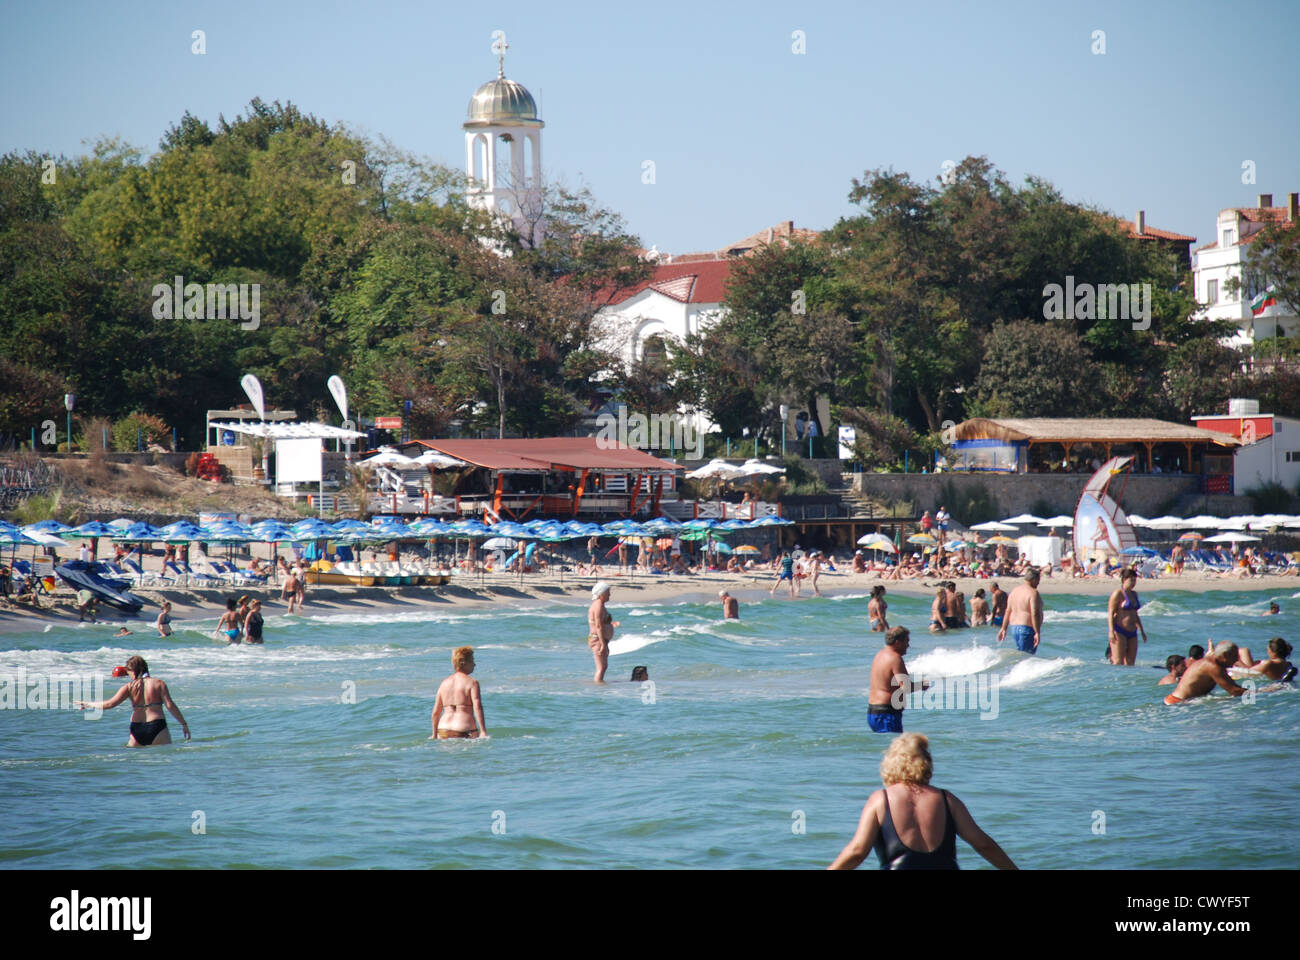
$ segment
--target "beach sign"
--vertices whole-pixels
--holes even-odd
[[[263,388],[257,377],[251,374],[247,374],[241,379],[241,384],[261,420],[265,420]]]

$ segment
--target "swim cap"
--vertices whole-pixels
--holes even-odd
[[[124,677],[128,675],[128,672],[125,666],[116,666],[112,672],[112,677]]]
[[[592,587],[592,591],[591,592],[593,599],[598,597],[604,594],[608,594],[612,589],[611,585],[608,582],[600,581]]]

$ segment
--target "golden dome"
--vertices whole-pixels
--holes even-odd
[[[522,85],[501,76],[481,85],[476,91],[469,102],[467,126],[506,123],[534,126],[541,126],[542,122],[537,116],[537,107],[532,95]]]

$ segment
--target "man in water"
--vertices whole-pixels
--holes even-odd
[[[738,603],[737,599],[731,596],[726,590],[722,590],[719,594],[723,610],[724,619],[738,619]]]
[[[907,694],[912,690],[912,683],[903,659],[910,642],[909,630],[900,626],[894,626],[886,633],[885,645],[874,657],[871,668],[868,713],[868,725],[874,733],[903,733],[902,720],[903,705]],[[925,689],[929,684],[922,684],[921,689]]]
[[[1158,681],[1158,685],[1164,685],[1177,684],[1185,672],[1187,662],[1184,657],[1177,655],[1171,655],[1167,658],[1165,666],[1168,673]],[[1110,651],[1108,646],[1107,653],[1109,656]]]
[[[1005,640],[1009,629],[1012,640],[1020,651],[1035,654],[1041,641],[1041,626],[1043,619],[1043,603],[1037,589],[1040,579],[1039,571],[1031,566],[1024,575],[1024,582],[1017,586],[1008,596],[1006,621],[999,632],[998,642]]]
[[[991,586],[992,603],[991,618],[992,625],[1000,627],[1004,619],[1007,603],[1007,593],[1000,588],[996,581]]]
[[[1246,688],[1239,685],[1228,676],[1227,668],[1238,663],[1239,652],[1235,643],[1226,642],[1215,648],[1211,654],[1188,667],[1174,690],[1164,701],[1168,705],[1176,705],[1191,699],[1208,695],[1217,683],[1233,696],[1240,696],[1246,692]]]
[[[1280,614],[1280,605],[1274,601],[1269,603],[1269,609],[1265,615],[1275,615]]]

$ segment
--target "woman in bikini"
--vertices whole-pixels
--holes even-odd
[[[946,586],[941,584],[938,589],[936,597],[932,604],[931,617],[929,628],[930,632],[934,634],[945,633],[948,617],[947,601],[948,593]]]
[[[245,641],[250,644],[262,644],[264,639],[262,635],[264,620],[261,610],[261,600],[253,599],[243,622]]]
[[[589,609],[589,626],[588,643],[593,653],[595,665],[594,683],[603,683],[608,663],[609,646],[619,622],[613,621],[606,607],[612,588],[607,582],[601,581],[592,587],[593,601]]]
[[[885,587],[878,584],[872,588],[868,609],[871,629],[874,632],[888,631],[889,627],[886,616],[887,608],[887,603],[884,598],[886,593]]]
[[[885,753],[879,769],[884,788],[873,793],[865,804],[856,833],[828,869],[854,869],[863,862],[874,846],[882,869],[898,870],[921,869],[957,869],[956,840],[958,835],[998,869],[1018,869],[999,845],[979,828],[962,802],[950,792],[929,786],[934,767],[925,735],[905,732],[894,739]]]
[[[156,620],[156,626],[160,637],[165,637],[173,635],[173,630],[170,624],[172,619],[171,614],[171,602],[164,600],[161,607],[161,611]]]
[[[130,735],[127,746],[136,747],[172,744],[162,709],[164,705],[180,723],[186,740],[190,740],[190,731],[179,709],[171,698],[167,685],[164,681],[150,677],[146,661],[137,655],[126,661],[126,671],[133,677],[111,699],[101,702],[76,701],[76,705],[83,709],[89,708],[104,710],[111,709],[129,698],[133,708],[130,726]]]
[[[440,684],[432,714],[432,739],[465,738],[488,738],[486,730],[479,683],[470,677],[475,667],[473,647],[461,646],[454,651],[452,657],[454,672]]]
[[[1142,642],[1146,642],[1147,637],[1138,612],[1141,605],[1136,592],[1137,572],[1129,567],[1121,575],[1121,588],[1111,595],[1108,606],[1108,628],[1111,662],[1116,665],[1135,665],[1138,648],[1138,633],[1142,635]]]
[[[228,644],[237,644],[241,642],[241,627],[236,599],[228,598],[226,611],[222,616],[217,626],[215,636],[219,640],[224,636]]]

